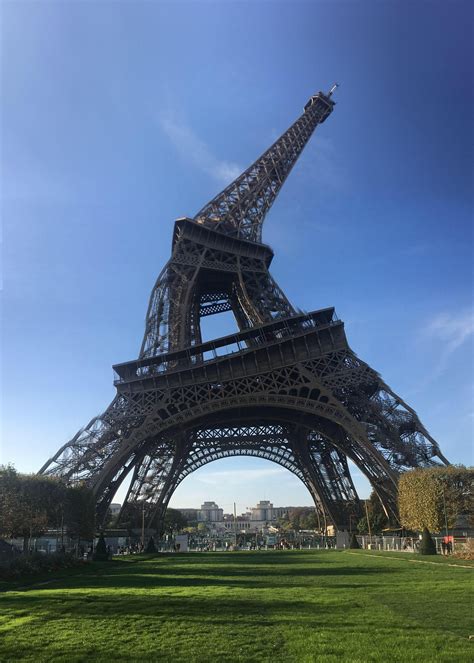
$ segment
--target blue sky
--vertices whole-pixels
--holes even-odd
[[[474,417],[472,374],[473,365],[472,178],[473,56],[470,31],[472,12],[469,2],[129,2],[3,2],[2,59],[3,377],[2,462],[13,462],[20,471],[34,471],[113,397],[111,364],[137,357],[150,289],[169,254],[174,218],[193,215],[296,119],[310,95],[339,81],[334,114],[315,133],[266,220],[263,239],[275,249],[273,275],[296,306],[309,310],[334,305],[346,328],[349,344],[416,410],[450,461],[471,464]],[[193,506],[207,498],[245,508],[264,496],[278,504],[309,504],[311,499],[297,479],[275,465],[250,458],[215,462],[188,477],[175,494],[174,505]],[[369,489],[358,472],[354,477],[364,496]],[[216,337],[227,327],[214,319]]]

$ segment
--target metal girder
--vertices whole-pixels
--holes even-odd
[[[70,482],[84,480],[95,490],[99,518],[104,516],[115,492],[130,471],[133,475],[124,509],[138,501],[148,505],[148,517],[160,519],[177,485],[196,468],[219,458],[236,455],[255,455],[280,464],[298,476],[308,488],[322,517],[343,528],[360,506],[347,463],[348,457],[368,477],[390,516],[396,516],[397,476],[405,469],[447,462],[435,441],[421,424],[415,412],[383,382],[379,374],[356,356],[348,346],[343,325],[331,308],[305,313],[295,310],[269,272],[274,252],[260,241],[263,221],[283,183],[315,128],[333,111],[332,96],[319,93],[311,97],[302,116],[261,157],[194,217],[176,220],[171,257],[158,278],[150,298],[139,359],[115,366],[117,395],[107,410],[82,429],[41,468],[42,473],[62,476]],[[240,331],[202,344],[200,317],[232,310]]]

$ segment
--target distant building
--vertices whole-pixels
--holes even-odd
[[[222,521],[224,518],[222,509],[213,501],[207,501],[202,504],[200,509],[192,508],[178,508],[177,510],[190,522],[209,522],[214,523]]]
[[[251,521],[273,522],[286,515],[291,507],[275,507],[269,500],[261,500],[256,506],[251,509]]]
[[[214,502],[209,501],[202,504],[198,514],[197,520],[201,522],[210,522],[214,523],[223,521],[223,509],[219,508],[217,504]]]
[[[208,524],[208,528],[215,532],[233,531],[235,529],[238,531],[259,532],[268,527],[276,524],[278,519],[286,515],[292,507],[274,507],[273,503],[267,500],[261,500],[258,504],[245,513],[238,515],[234,521],[234,514],[224,514],[222,509],[214,501],[207,501],[202,504],[200,509],[190,508],[182,508],[178,509],[188,520],[188,522],[203,523]]]

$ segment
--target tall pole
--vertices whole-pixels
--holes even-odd
[[[369,538],[369,542],[371,545],[371,530],[369,517],[367,504],[367,500],[364,500],[365,505],[366,517],[368,528]]]
[[[448,531],[448,524],[446,506],[445,494],[444,485],[442,484],[443,503],[444,509],[445,526],[446,536],[447,537],[449,536]],[[445,542],[448,543],[448,537]]]
[[[237,528],[236,509],[236,504],[235,501],[233,505],[234,507],[234,545],[236,548],[237,544]]]
[[[61,516],[61,552],[65,551],[64,550],[64,510],[62,507]]]
[[[327,545],[327,524],[326,511],[323,504],[323,511],[324,529],[323,544],[325,548]]]

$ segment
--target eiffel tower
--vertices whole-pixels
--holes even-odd
[[[144,336],[138,359],[114,366],[117,395],[104,413],[92,419],[41,468],[40,473],[58,476],[69,482],[85,481],[95,492],[99,523],[104,519],[114,494],[130,472],[131,480],[121,515],[138,503],[146,511],[148,522],[160,523],[173,492],[186,476],[210,461],[232,456],[254,456],[277,462],[300,478],[311,494],[319,517],[341,529],[346,528],[351,515],[360,515],[360,502],[348,467],[349,458],[369,480],[389,517],[396,521],[397,476],[407,469],[448,462],[413,410],[385,384],[378,373],[357,357],[348,345],[343,324],[332,307],[307,313],[295,309],[269,273],[274,251],[261,241],[263,220],[314,130],[332,114],[334,86],[329,93],[318,92],[310,98],[301,115],[266,152],[192,218],[180,218],[175,221],[171,257],[158,277],[150,297]],[[201,339],[200,318],[232,310],[240,331],[205,343]]]

